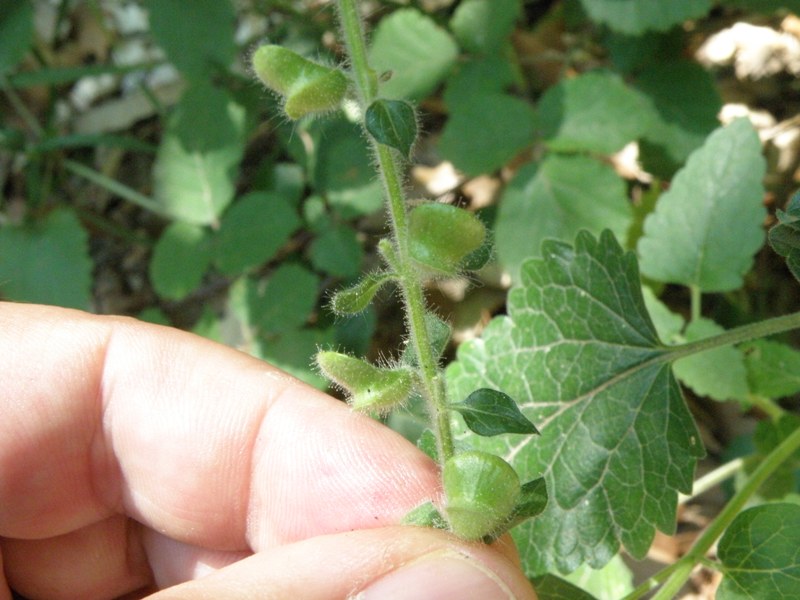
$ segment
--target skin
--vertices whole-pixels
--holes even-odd
[[[184,332],[117,317],[101,317],[53,307],[0,303],[0,600],[11,599],[10,587],[30,598],[265,598],[346,599],[392,572],[423,557],[458,554],[479,565],[521,599],[535,598],[508,537],[490,546],[465,543],[444,532],[396,525],[408,510],[428,499],[440,500],[438,469],[428,458],[399,435],[259,360]]]

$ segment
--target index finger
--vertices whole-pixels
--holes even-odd
[[[0,415],[0,537],[44,538],[71,531],[120,512],[164,534],[187,543],[223,549],[258,549],[322,534],[394,523],[411,507],[436,494],[438,476],[434,464],[400,436],[368,418],[350,412],[346,406],[254,358],[184,332],[123,318],[103,317],[48,307],[0,303]]]

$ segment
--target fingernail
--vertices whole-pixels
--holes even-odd
[[[429,555],[403,566],[374,582],[353,599],[356,600],[514,600],[514,596],[506,585],[493,573],[472,558],[452,552]]]

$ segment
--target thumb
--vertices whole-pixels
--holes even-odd
[[[507,537],[490,546],[466,543],[445,532],[422,528],[395,526],[316,537],[260,552],[202,578],[164,590],[150,597],[151,600],[176,600],[180,599],[207,600],[266,598],[273,600],[302,598],[306,600],[450,600],[536,600],[536,594],[518,566],[515,550]]]

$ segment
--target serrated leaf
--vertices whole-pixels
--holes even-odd
[[[623,239],[631,221],[631,210],[624,181],[610,167],[586,156],[571,156],[549,155],[541,163],[528,165],[520,169],[503,193],[495,226],[495,243],[499,261],[517,281],[523,260],[539,254],[542,242],[549,238],[572,240],[581,228],[597,234],[605,228],[610,229],[619,239]]]
[[[471,393],[463,402],[451,404],[450,407],[461,414],[466,424],[473,432],[483,436],[493,436],[506,433],[527,434],[540,434],[534,425],[521,412],[516,403],[510,396],[499,391],[487,388],[481,388]]]
[[[771,600],[796,598],[800,576],[800,549],[796,541],[800,538],[800,506],[790,503],[773,503],[754,507],[740,513],[726,531],[719,542],[718,555],[724,566],[724,576],[716,596],[718,600]]]
[[[457,7],[450,22],[450,26],[461,47],[469,52],[480,53],[491,53],[496,51],[508,38],[520,13],[521,6],[519,0],[464,0]]]
[[[712,5],[711,0],[682,0],[678,2],[658,0],[581,0],[582,6],[592,20],[606,25],[613,30],[629,34],[638,35],[650,30],[665,31],[682,23],[686,20],[703,16],[709,11]]]
[[[609,231],[597,240],[584,231],[577,236],[574,247],[554,240],[542,245],[542,258],[525,262],[520,284],[508,294],[508,316],[495,318],[479,339],[464,343],[447,372],[449,392],[456,397],[478,387],[491,386],[517,399],[523,412],[541,430],[541,436],[527,436],[523,441],[473,436],[468,439],[474,447],[506,456],[524,479],[545,477],[550,503],[540,516],[519,526],[513,532],[529,576],[555,569],[568,573],[584,562],[599,568],[617,554],[621,542],[634,557],[645,556],[657,528],[668,533],[674,530],[678,491],[689,493],[697,458],[704,454],[700,437],[644,307],[635,256],[624,252]]]
[[[462,96],[448,93],[447,102],[450,114],[439,142],[440,153],[460,170],[469,175],[476,175],[491,172],[501,167],[534,142],[535,113],[530,104],[518,98],[499,92],[480,92]]]
[[[457,45],[448,32],[441,28],[429,17],[415,9],[407,8],[398,10],[381,20],[374,33],[369,54],[373,68],[380,73],[391,72],[391,78],[380,86],[381,97],[392,98],[422,99],[432,92],[445,78],[455,63],[458,53]]]
[[[800,392],[800,351],[781,343],[767,340],[757,340],[742,346],[749,386],[752,393],[770,398],[782,398]]]
[[[153,173],[154,197],[166,214],[178,220],[197,225],[214,224],[234,197],[237,169],[244,150],[244,110],[230,101],[226,93],[206,84],[198,84],[187,90],[169,120],[156,156]]]
[[[407,102],[400,100],[390,100],[380,99],[373,102],[367,109],[365,116],[365,126],[367,130],[377,142],[392,147],[408,158],[417,136],[417,126],[416,117],[413,107]]]
[[[600,569],[593,569],[587,565],[583,565],[565,577],[566,580],[578,586],[599,600],[618,600],[625,597],[634,589],[633,582],[633,574],[621,556],[617,555],[606,565]]]
[[[597,600],[593,595],[555,575],[548,574],[541,577],[534,578],[532,581],[535,586],[537,594],[539,600]]]
[[[73,211],[61,207],[47,215],[44,219],[23,226],[5,225],[0,228],[0,295],[9,300],[49,304],[85,310],[90,309],[91,295],[91,277],[93,265],[89,255],[88,236]]]
[[[713,133],[701,148],[694,152],[673,180],[670,189],[660,196],[655,210],[644,222],[644,233],[638,244],[642,273],[657,281],[694,286],[705,292],[716,292],[736,289],[742,285],[744,275],[751,267],[754,254],[764,242],[762,223],[766,212],[762,204],[764,189],[762,182],[766,167],[759,139],[748,119],[740,119]]]
[[[682,60],[666,62],[655,62],[642,71],[636,82],[636,87],[652,102],[653,116],[640,143],[640,159],[645,170],[665,178],[671,178],[675,171],[682,165],[693,151],[701,146],[707,137],[719,124],[717,116],[723,105],[713,77],[708,71],[695,62]]]
[[[251,192],[237,200],[224,214],[216,237],[215,258],[216,264],[223,273],[234,276],[239,275],[270,260],[289,239],[291,235],[301,224],[300,220],[292,206],[281,196],[264,192]]]
[[[34,31],[34,8],[30,0],[0,0],[0,75],[4,75],[8,71],[12,70],[22,59],[28,51],[33,41]]]
[[[225,68],[232,62],[237,50],[234,38],[234,31],[236,17],[232,3],[228,0],[196,0],[192,2],[191,13],[187,14],[185,3],[180,0],[149,0],[145,3],[149,11],[150,29],[155,39],[164,50],[170,60],[187,78],[195,80],[207,79],[214,68]]]
[[[775,252],[786,259],[787,266],[794,277],[800,282],[800,193],[795,193],[788,203],[785,211],[777,210],[776,215],[779,222],[769,230],[768,241]]]
[[[162,297],[175,300],[183,299],[199,285],[210,263],[212,251],[209,232],[205,227],[178,222],[172,224],[164,231],[156,244],[148,269],[151,282],[156,292]]]
[[[707,396],[718,401],[735,400],[746,402],[749,392],[743,354],[738,348],[731,346],[724,346],[680,359],[674,363],[674,372],[677,378],[700,396]],[[684,333],[685,341],[690,342],[718,335],[724,332],[724,328],[708,319],[700,318],[689,323]]]
[[[653,111],[640,93],[626,85],[619,75],[605,71],[593,71],[565,80],[548,89],[539,102],[537,113],[538,121],[541,125],[541,134],[549,148],[556,151],[570,152],[581,151],[610,154],[622,149],[626,144],[637,139],[649,128],[654,117]]]

